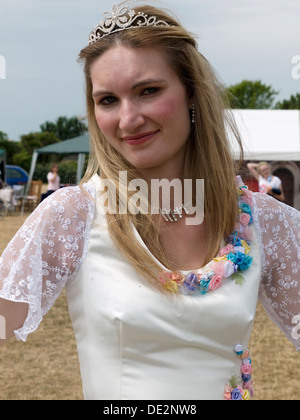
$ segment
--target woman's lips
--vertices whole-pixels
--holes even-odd
[[[156,131],[147,132],[143,133],[133,136],[128,136],[122,137],[122,140],[128,144],[131,145],[136,145],[141,144],[148,141],[154,137],[158,132],[160,130],[156,130]]]

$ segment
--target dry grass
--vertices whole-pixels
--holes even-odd
[[[54,308],[48,313],[38,330],[30,336],[26,344],[12,340],[7,345],[0,348],[1,371],[0,400],[66,400],[83,399],[82,393],[78,361],[75,342],[68,312],[65,294],[63,293],[56,303]],[[273,323],[268,318],[259,304],[257,314],[249,347],[253,358],[255,393],[255,400],[298,400],[300,396],[300,352],[296,353],[293,346]],[[0,255],[10,239],[25,220],[16,215],[0,219]]]

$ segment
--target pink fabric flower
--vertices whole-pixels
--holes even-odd
[[[209,290],[212,291],[213,291],[221,287],[222,283],[222,277],[220,275],[216,274],[210,281],[209,286]]]
[[[171,274],[173,273],[168,272],[164,272],[159,275],[159,279],[161,282],[161,283],[165,284],[167,282],[171,279]]]
[[[251,375],[252,373],[252,365],[250,364],[244,364],[246,365],[242,365],[241,370],[242,373],[246,375]]]
[[[225,393],[230,393],[230,395],[233,390],[233,387],[227,384],[225,387]]]
[[[227,262],[224,260],[220,260],[222,261],[216,261],[211,264],[211,270],[215,272],[215,274],[220,275],[218,276],[224,277],[225,263]]]
[[[249,214],[245,213],[241,213],[240,216],[240,222],[243,226],[247,226],[249,224],[251,217]]]
[[[224,393],[224,399],[228,401],[231,400],[232,400],[232,398],[231,393]]]
[[[232,244],[228,244],[220,250],[219,255],[221,257],[223,257],[225,255],[230,254],[228,253],[233,252],[234,248]]]

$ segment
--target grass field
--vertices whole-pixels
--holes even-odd
[[[27,343],[19,342],[13,339],[5,346],[0,347],[0,400],[79,400],[83,399],[78,361],[75,342],[67,308],[66,297],[64,292],[59,298],[51,311],[47,314],[38,330],[29,337]],[[259,303],[249,348],[251,352],[254,371],[255,400],[300,400],[300,352],[296,353],[294,347],[268,318]],[[25,219],[16,214],[5,218],[0,218],[0,254]]]

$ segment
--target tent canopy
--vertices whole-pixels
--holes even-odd
[[[300,111],[296,110],[234,110],[233,113],[244,144],[244,154],[246,160],[271,161],[300,161]]]
[[[52,144],[35,150],[36,153],[40,154],[44,153],[49,154],[53,153],[54,154],[88,154],[90,150],[89,142],[89,138],[88,134],[86,134],[67,140]]]
[[[27,196],[34,172],[37,160],[39,154],[45,153],[50,154],[78,154],[77,177],[77,184],[81,180],[84,164],[86,154],[89,154],[90,148],[89,141],[89,137],[87,133],[82,135],[74,138],[49,145],[35,150],[32,156],[31,165],[27,185],[26,184],[25,196]]]

